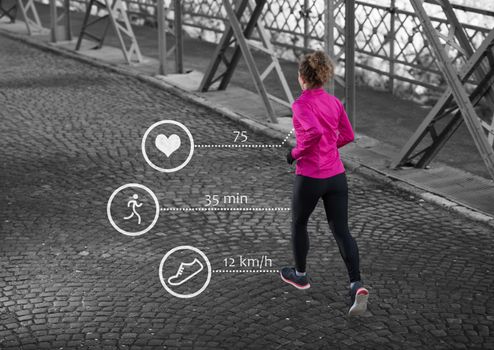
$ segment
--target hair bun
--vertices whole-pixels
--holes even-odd
[[[317,56],[313,53],[314,54],[309,54],[307,58],[309,65],[312,69],[316,69],[319,64],[319,60]]]
[[[309,54],[307,58],[308,62],[311,67],[311,68],[316,69],[321,66],[327,64],[327,55],[322,51],[316,51],[314,52]]]
[[[332,78],[334,71],[334,66],[331,60],[328,56],[324,51],[319,50],[305,55],[301,62],[299,67],[299,71],[307,83],[312,86],[317,86],[325,84],[328,80]]]

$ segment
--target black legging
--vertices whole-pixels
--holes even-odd
[[[306,260],[309,249],[309,239],[307,230],[307,226],[309,218],[321,197],[323,199],[326,215],[330,228],[338,245],[340,253],[346,265],[349,274],[350,282],[360,281],[359,260],[359,254],[357,245],[350,233],[348,227],[348,189],[346,177],[344,173],[325,179],[318,179],[297,175],[295,179],[292,206],[292,242],[297,272],[306,272]]]

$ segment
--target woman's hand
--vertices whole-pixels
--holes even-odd
[[[290,149],[287,154],[286,156],[287,162],[287,163],[291,165],[293,164],[295,160],[292,155],[292,149]]]

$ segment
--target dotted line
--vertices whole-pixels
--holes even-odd
[[[184,212],[191,211],[289,211],[292,209],[288,208],[264,208],[260,207],[248,208],[237,208],[215,207],[211,208],[207,207],[202,207],[180,208],[167,208],[163,207],[159,210],[164,211],[186,211]]]
[[[293,128],[285,138],[283,141],[280,146],[283,146],[287,141],[293,133],[294,131],[294,130]]]
[[[208,145],[195,145],[195,148],[279,148],[283,146],[281,145],[272,145],[252,144],[247,145],[237,144],[212,144]]]
[[[286,143],[293,133],[295,129],[292,129],[284,139],[281,144],[274,145],[264,144],[197,144],[193,146],[196,148],[280,148]]]
[[[214,270],[211,272],[216,273],[277,273],[280,271],[276,270]]]

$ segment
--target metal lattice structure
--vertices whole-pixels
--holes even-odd
[[[396,80],[424,87],[434,91],[441,90],[442,76],[432,52],[418,30],[421,22],[413,11],[395,7],[395,0],[384,0],[378,4],[365,1],[355,1],[355,9],[356,67],[375,74],[390,90],[394,89]],[[334,9],[329,23],[325,20],[328,1],[322,0],[309,1],[287,0],[274,0],[267,3],[263,16],[266,29],[271,32],[274,45],[279,55],[286,58],[294,58],[307,51],[325,46],[327,30],[328,26],[335,25],[334,39],[335,51],[345,48],[345,1],[332,0]],[[223,21],[226,15],[220,2],[211,0],[184,0],[184,25],[196,28],[205,34],[220,33],[224,30]],[[488,34],[488,29],[469,23],[463,23],[466,34],[476,48]],[[464,6],[452,5],[458,11],[473,13],[494,19],[494,12]],[[433,17],[434,26],[444,27],[447,22],[445,18]],[[343,62],[343,55],[339,60]]]
[[[418,129],[402,150],[392,166],[397,167],[401,165],[410,164],[422,168],[428,165],[462,123],[465,123],[490,174],[494,179],[494,93],[493,89],[494,79],[494,28],[475,52],[469,40],[457,18],[448,0],[427,1],[441,7],[447,17],[447,31],[443,32],[434,26],[424,6],[424,0],[411,0],[413,6],[421,21],[424,35],[429,42],[446,81],[448,87],[434,107],[424,120]],[[462,62],[461,69],[457,69],[458,61]],[[482,107],[486,108],[483,114]]]
[[[223,4],[226,11],[229,24],[226,28],[223,36],[220,41],[198,90],[204,92],[208,91],[214,83],[219,82],[219,90],[226,89],[242,56],[244,58],[258,93],[262,99],[268,116],[271,122],[277,123],[275,112],[270,100],[289,106],[293,101],[293,97],[273,48],[269,34],[265,30],[261,18],[267,0],[257,0],[253,3],[249,0],[238,1],[235,11],[229,0],[223,0]],[[283,100],[268,93],[263,81],[271,72],[275,72],[282,86],[287,100]],[[271,62],[261,74],[252,55],[251,48],[270,56]],[[258,44],[251,39],[256,30],[262,44]],[[219,67],[222,62],[226,68],[218,74]],[[229,57],[228,50],[234,44],[233,52]],[[241,23],[241,19],[247,19],[244,27]]]
[[[41,32],[43,29],[37,10],[35,5],[34,0],[16,0],[16,6],[20,11],[22,18],[25,23],[28,34],[30,35]],[[15,16],[14,18],[10,20],[13,22],[15,20]]]
[[[4,17],[6,17],[11,21],[9,22],[14,23],[16,18],[17,12],[17,2],[12,3],[9,7],[5,7],[4,2],[0,0],[0,19]]]
[[[431,93],[436,96],[443,91],[444,79],[427,42],[419,32],[420,21],[415,12],[407,7],[396,7],[396,0],[355,0],[356,26],[355,30],[356,46],[356,67],[364,73],[365,82],[418,99]],[[344,1],[334,0],[334,9],[332,16],[328,18],[326,10],[329,0],[269,0],[262,15],[266,30],[270,32],[275,50],[279,57],[295,60],[301,53],[314,49],[327,48],[328,27],[334,28],[334,53],[344,52],[345,38],[345,10]],[[227,15],[220,0],[182,0],[183,10],[183,26],[188,33],[195,37],[200,37],[206,40],[218,42],[224,30],[224,21]],[[125,0],[130,17],[153,23],[156,17],[156,0]],[[474,48],[478,48],[489,32],[489,26],[465,20],[462,24],[466,34]],[[494,11],[453,4],[454,11],[461,14],[483,18],[486,23],[494,23]],[[443,16],[438,15],[430,18],[435,27],[445,28],[447,21]],[[84,9],[88,0],[71,0],[71,5],[83,4]],[[340,69],[344,68],[344,54],[337,58],[341,62]],[[342,85],[343,75],[340,70],[338,83]],[[168,19],[173,20],[172,13]]]
[[[101,2],[96,0],[90,0],[87,4],[85,15],[80,33],[78,37],[77,43],[75,49],[76,51],[80,49],[84,37],[87,37],[92,40],[96,42],[96,46],[93,47],[93,49],[100,49],[103,45],[105,37],[110,25],[110,21],[108,19],[108,14],[97,18],[90,22],[90,17],[93,6],[96,6],[98,10],[106,8],[106,3]],[[98,35],[90,32],[90,27],[100,22],[105,22],[105,28],[103,32]]]
[[[267,1],[256,1],[255,5],[249,6],[249,1],[245,0],[238,3],[236,14],[228,1],[223,2],[229,23],[219,44],[217,50],[200,86],[200,91],[207,91],[215,82],[220,81],[219,90],[226,89],[237,64],[241,54],[243,55],[255,84],[256,90],[262,98],[271,122],[277,122],[270,99],[289,106],[293,98],[281,68],[275,52],[271,37],[265,29],[262,19],[263,9]],[[326,50],[334,59],[338,59],[345,51],[345,102],[346,108],[355,128],[355,77],[354,37],[355,29],[354,24],[355,4],[354,0],[346,0],[345,5],[345,14],[348,19],[344,28],[345,36],[349,39],[345,40],[345,49],[335,53],[336,46],[332,34],[335,29],[340,29],[335,22],[327,22],[326,33],[330,34],[325,44]],[[263,82],[267,75],[274,70],[277,74],[288,102],[279,99],[268,93]],[[259,73],[249,48],[260,50],[271,57],[271,62],[263,73]],[[337,7],[343,4],[343,0],[328,0],[325,9],[333,14]],[[231,58],[227,58],[227,50],[233,44],[237,45]],[[224,72],[216,76],[220,63],[224,63],[227,68]],[[254,35],[254,29],[257,29],[258,34],[257,38],[262,45],[258,45],[253,41]],[[306,31],[312,25],[307,20],[304,25]],[[251,11],[250,15],[246,16],[245,10],[250,7]],[[331,86],[332,91],[335,86]],[[307,14],[303,15],[308,18]]]
[[[83,23],[76,46],[76,50],[80,49],[83,37],[88,37],[96,42],[96,49],[101,48],[110,25],[112,25],[117,35],[124,58],[129,64],[133,61],[142,62],[142,56],[127,15],[127,12],[122,0],[106,0],[102,1],[96,0],[90,0],[87,7]],[[93,6],[95,6],[99,9],[105,9],[109,14],[98,18],[90,22],[90,17]],[[95,24],[102,21],[107,21],[103,32],[98,36],[89,32],[90,28]]]

